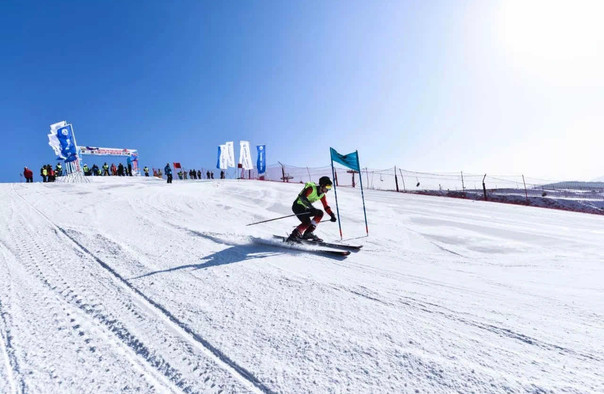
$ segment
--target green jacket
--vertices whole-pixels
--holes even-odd
[[[318,195],[317,186],[314,182],[307,182],[304,187],[304,188],[298,195],[296,202],[301,205],[307,208],[310,208],[310,206],[307,202],[311,204],[322,199],[325,195],[322,193]],[[309,194],[308,192],[308,188],[312,188]]]

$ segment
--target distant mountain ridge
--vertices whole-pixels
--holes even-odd
[[[589,182],[575,181],[566,181],[549,184],[543,185],[539,187],[542,188],[569,189],[578,189],[582,190],[591,189],[604,189],[604,179],[600,181],[597,180]]]

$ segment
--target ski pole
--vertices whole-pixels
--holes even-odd
[[[295,216],[298,215],[305,215],[310,214],[310,212],[306,213],[307,212],[305,212],[298,214],[294,214],[280,217],[266,220],[261,221],[248,224],[245,226],[249,226],[264,223],[268,222],[282,219]]]

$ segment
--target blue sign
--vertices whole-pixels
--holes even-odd
[[[257,164],[258,174],[264,174],[266,170],[266,145],[257,145],[257,151],[258,155],[257,160]]]

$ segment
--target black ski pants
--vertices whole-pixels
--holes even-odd
[[[298,204],[296,199],[292,206],[292,210],[296,215],[299,220],[306,226],[310,226],[311,222],[311,219],[314,219],[318,224],[323,216],[323,211],[318,209],[314,209],[314,211],[317,211],[314,217],[315,218],[311,218],[311,209],[307,208],[300,204]]]

